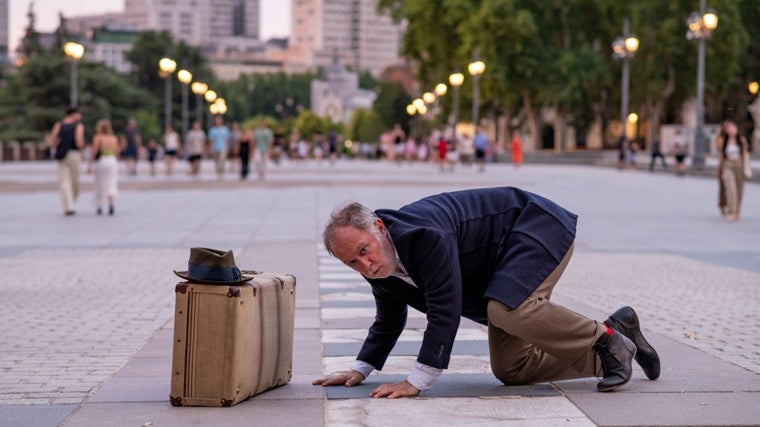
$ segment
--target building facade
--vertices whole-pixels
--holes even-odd
[[[395,24],[389,16],[378,14],[375,0],[291,0],[291,31],[290,46],[292,67],[296,70],[314,69],[330,65],[336,53],[343,64],[357,71],[368,71],[377,77],[384,68],[399,61],[399,51],[404,27],[400,24]]]
[[[182,40],[190,45],[202,47],[215,46],[220,40],[232,37],[249,38],[259,38],[260,0],[124,0],[125,12],[68,18],[69,28],[75,32],[85,33],[93,28],[104,27],[112,29],[141,31],[150,30],[159,31],[168,30],[175,39]]]

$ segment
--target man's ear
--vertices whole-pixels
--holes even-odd
[[[380,218],[376,218],[374,224],[378,229],[378,230],[382,232],[385,231],[385,227],[383,222]]]

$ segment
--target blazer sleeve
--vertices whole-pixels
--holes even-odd
[[[427,309],[427,324],[417,361],[434,368],[447,369],[453,345],[461,318],[462,310],[462,286],[457,245],[455,237],[440,234],[435,232],[428,232],[424,238],[418,239],[425,242],[423,251],[420,246],[412,253],[413,265],[407,266],[410,270],[415,272],[417,277],[412,278],[423,287]]]
[[[371,327],[359,353],[357,359],[370,364],[378,370],[381,370],[404,328],[407,320],[407,304],[374,285],[372,289],[376,304],[376,315],[375,320]]]

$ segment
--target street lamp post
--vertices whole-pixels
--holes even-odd
[[[629,97],[629,61],[633,57],[639,46],[639,40],[634,35],[630,34],[629,21],[626,17],[623,22],[623,35],[616,38],[612,44],[614,59],[622,62],[621,91],[621,110],[620,114],[621,132],[621,137],[627,142],[627,130]],[[625,155],[625,147],[621,147],[622,151],[621,156]]]
[[[686,37],[690,40],[698,40],[697,84],[696,88],[697,94],[697,115],[693,165],[696,168],[702,168],[705,163],[705,144],[703,131],[705,110],[704,105],[704,84],[705,62],[705,43],[717,26],[718,22],[718,18],[714,11],[706,9],[706,0],[700,0],[700,8],[698,12],[692,12],[687,19],[688,29]]]
[[[462,84],[464,80],[464,74],[457,72],[449,75],[449,82],[453,89],[453,98],[452,113],[453,117],[452,124],[452,141],[456,141],[456,129],[458,121],[459,99],[459,88]]]
[[[480,77],[485,70],[485,63],[480,60],[476,60],[468,64],[468,72],[473,78],[473,95],[472,116],[473,126],[477,128],[479,120],[479,85]]]
[[[189,94],[188,87],[192,80],[192,73],[186,70],[182,69],[177,72],[177,77],[181,84],[182,106],[182,135],[186,134],[189,128],[189,120],[188,101]]]
[[[64,53],[71,63],[71,76],[70,99],[70,106],[75,108],[78,104],[78,76],[77,69],[78,63],[84,55],[84,46],[75,42],[67,42],[64,46]]]
[[[165,79],[165,129],[171,126],[172,120],[171,91],[171,81],[170,77],[176,68],[176,62],[169,58],[164,57],[159,62],[159,68],[160,76]]]
[[[208,85],[202,82],[193,82],[191,86],[191,90],[196,96],[196,121],[202,126],[203,97],[203,96],[208,89]]]

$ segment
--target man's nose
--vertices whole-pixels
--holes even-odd
[[[371,262],[368,258],[364,258],[359,260],[359,265],[362,273],[368,273],[371,265]]]

